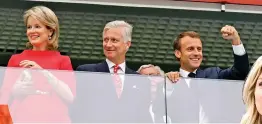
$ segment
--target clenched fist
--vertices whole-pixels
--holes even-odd
[[[227,40],[232,40],[232,43],[233,45],[237,45],[241,44],[240,37],[237,31],[233,26],[227,25],[223,27],[222,27],[221,31],[222,35],[223,38]]]

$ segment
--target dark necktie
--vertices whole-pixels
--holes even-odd
[[[193,78],[197,77],[196,76],[196,74],[192,72],[191,71],[188,75],[188,77]]]

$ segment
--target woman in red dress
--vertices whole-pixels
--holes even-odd
[[[8,63],[8,67],[3,86],[1,92],[0,101],[10,104],[10,110],[13,122],[18,123],[69,123],[70,121],[68,111],[68,105],[73,102],[75,94],[75,84],[70,57],[61,55],[57,50],[58,46],[59,28],[58,18],[53,11],[46,7],[42,6],[35,6],[24,13],[24,21],[27,28],[26,32],[29,42],[26,44],[29,49],[24,51],[20,54],[12,55]],[[19,69],[10,67],[19,67]],[[66,71],[57,71],[59,70],[68,70]]]

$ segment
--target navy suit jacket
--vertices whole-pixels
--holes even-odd
[[[196,76],[196,78],[202,78],[217,79],[221,79],[238,80],[244,80],[246,77],[248,73],[250,68],[249,65],[248,55],[246,54],[245,54],[241,56],[235,55],[234,56],[234,65],[232,67],[225,69],[221,69],[218,67],[211,67],[203,70],[199,69],[197,69]]]
[[[79,66],[76,70],[80,71],[99,72],[97,73],[81,73],[77,75],[77,95],[72,107],[70,111],[71,119],[73,123],[137,123],[135,122],[141,123],[145,122],[148,123],[153,122],[149,112],[150,100],[150,84],[149,80],[145,77],[137,75],[125,75],[123,91],[122,90],[121,98],[117,98],[115,87],[112,79],[112,75],[108,74],[109,70],[106,60],[102,62],[97,64],[87,64]],[[138,74],[138,73],[126,67],[125,73],[128,74]],[[105,73],[98,73],[100,72],[107,72]]]

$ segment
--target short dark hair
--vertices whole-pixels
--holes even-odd
[[[187,36],[191,37],[192,38],[197,38],[201,40],[200,37],[200,36],[197,32],[193,31],[185,31],[187,32],[183,32],[179,34],[176,38],[173,43],[173,47],[174,51],[176,50],[180,50],[181,46],[181,42],[180,44],[181,39]]]

